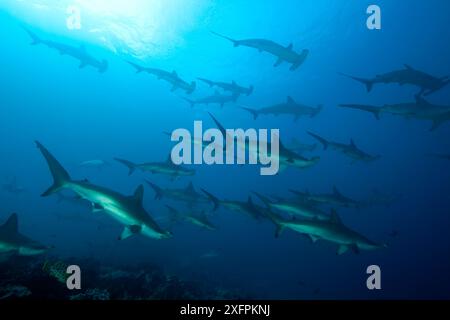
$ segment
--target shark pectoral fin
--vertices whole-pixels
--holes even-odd
[[[312,235],[308,235],[306,236],[310,239],[312,243],[316,243],[319,239],[319,237]]]
[[[282,64],[284,60],[282,58],[278,58],[278,59],[274,65],[274,67],[277,67]]]
[[[349,246],[345,245],[340,245],[337,250],[337,255],[341,255],[348,251],[349,250]]]
[[[100,204],[92,203],[92,212],[94,213],[99,212],[104,210],[104,209]]]
[[[360,252],[359,248],[356,244],[352,244],[354,245],[350,245],[352,246],[350,247],[355,254],[359,254]]]
[[[142,227],[138,225],[132,225],[130,226],[125,226],[120,236],[119,235],[119,240],[124,240],[130,237],[135,234],[140,233]]]
[[[284,227],[281,225],[277,225],[275,233],[275,238],[279,238],[284,230]]]

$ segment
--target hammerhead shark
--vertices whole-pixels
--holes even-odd
[[[330,220],[330,215],[324,212],[320,209],[314,206],[307,202],[296,200],[276,199],[278,200],[274,201],[258,193],[254,192],[255,195],[266,205],[268,209],[273,210],[277,210],[281,212],[286,213],[293,216],[298,216],[304,218],[314,218],[322,220]]]
[[[64,189],[71,190],[81,198],[92,203],[93,212],[105,212],[117,221],[125,226],[118,240],[126,239],[136,234],[141,234],[154,239],[165,239],[173,237],[171,233],[160,228],[144,208],[143,203],[144,188],[141,184],[132,196],[126,196],[107,188],[95,185],[86,180],[79,181],[71,179],[68,173],[50,152],[40,143],[36,142],[38,149],[40,150],[46,161],[53,178],[53,184],[41,195],[44,197],[49,196]]]
[[[104,73],[108,68],[108,62],[104,59],[100,61],[95,58],[89,54],[84,46],[77,47],[53,41],[47,40],[42,39],[28,29],[24,28],[27,33],[29,34],[32,39],[32,45],[37,45],[42,44],[50,48],[58,51],[62,55],[67,55],[72,57],[80,61],[79,69],[84,68],[89,65],[97,69],[100,73]]]
[[[330,141],[323,138],[316,134],[310,132],[306,132],[310,135],[319,141],[323,146],[324,150],[330,147],[340,152],[356,161],[371,162],[380,158],[380,156],[373,156],[359,149],[351,138],[350,144],[346,144],[337,142]]]
[[[155,184],[150,181],[146,180],[147,184],[155,191],[155,199],[159,200],[163,198],[174,199],[172,200],[180,201],[188,203],[188,205],[192,206],[201,203],[209,203],[209,199],[202,194],[198,193],[195,189],[191,181],[186,188],[176,189],[162,188]]]
[[[278,156],[280,171],[290,167],[301,169],[307,168],[311,167],[315,165],[320,161],[320,157],[313,157],[309,159],[304,157],[297,153],[285,147],[281,141],[279,141],[279,152]],[[265,155],[259,149],[255,150],[251,148],[252,143],[246,139],[245,144],[245,152],[252,153],[257,155]],[[223,137],[227,137],[226,129],[223,126],[210,112],[209,114],[210,116],[216,124],[218,128],[222,133]],[[268,150],[272,150],[270,142],[267,142],[267,146],[266,153]]]
[[[333,188],[333,192],[329,194],[328,193],[322,194],[311,194],[309,191],[303,192],[295,190],[288,190],[297,196],[298,196],[300,200],[308,203],[317,204],[324,204],[332,206],[349,207],[356,207],[356,208],[360,207],[361,203],[348,197],[343,195],[337,188],[335,185]]]
[[[337,254],[342,255],[350,249],[357,254],[362,250],[373,250],[387,247],[387,245],[375,243],[344,225],[334,209],[332,211],[329,220],[309,219],[308,220],[304,219],[299,220],[295,219],[289,220],[285,219],[280,216],[268,211],[266,213],[268,217],[276,226],[276,237],[280,236],[283,230],[287,228],[304,235],[308,236],[313,243],[317,242],[319,240],[325,240],[337,244],[338,246]]]
[[[213,95],[198,99],[194,100],[186,98],[182,98],[186,101],[193,107],[196,105],[203,104],[203,105],[216,104],[220,105],[220,107],[222,107],[227,103],[236,102],[239,96],[239,95],[236,94],[230,95],[221,94],[219,91],[215,91]]]
[[[43,254],[54,247],[43,245],[19,233],[18,228],[18,217],[16,213],[13,213],[4,224],[0,226],[0,253],[5,254],[17,254],[21,256],[31,256]]]
[[[276,116],[284,114],[294,116],[294,121],[297,121],[300,117],[305,116],[314,117],[318,115],[321,111],[323,107],[322,105],[319,105],[315,108],[303,105],[296,102],[293,98],[288,96],[286,102],[263,108],[259,109],[254,109],[242,106],[240,108],[249,112],[252,114],[255,121],[259,115],[267,115],[271,114]]]
[[[170,155],[165,162],[151,162],[138,164],[119,158],[115,158],[115,160],[121,163],[126,166],[129,170],[129,175],[133,174],[137,168],[138,169],[144,172],[149,172],[153,174],[158,174],[167,175],[174,179],[175,179],[181,176],[192,176],[195,174],[195,170],[185,168],[179,165],[175,165],[172,161]]]
[[[252,94],[254,88],[253,86],[249,86],[248,88],[238,85],[235,81],[230,82],[232,83],[220,82],[214,81],[203,78],[196,78],[199,80],[207,84],[211,87],[216,87],[220,88],[225,91],[231,92],[232,96],[238,95],[236,96],[244,95],[248,96]]]
[[[249,196],[247,201],[231,200],[226,199],[222,200],[213,195],[209,192],[203,189],[201,189],[205,194],[214,204],[214,211],[221,207],[222,207],[231,211],[243,213],[257,220],[265,217],[263,213],[266,209],[255,204],[250,196]]]
[[[401,116],[407,119],[415,118],[415,119],[432,121],[432,126],[429,131],[433,131],[440,127],[444,122],[450,121],[450,106],[436,105],[430,103],[422,97],[416,94],[416,101],[396,104],[387,104],[383,106],[378,106],[355,104],[341,104],[340,107],[342,107],[370,112],[379,120],[381,113],[389,113],[389,114]]]
[[[147,73],[156,76],[160,80],[164,80],[172,85],[171,91],[173,92],[179,89],[184,90],[187,94],[191,94],[195,91],[196,87],[196,81],[192,81],[190,84],[179,77],[176,71],[169,72],[161,69],[144,67],[132,62],[126,61],[136,69],[136,73],[146,72]]]
[[[290,63],[291,65],[290,70],[293,71],[302,65],[306,59],[309,53],[309,50],[305,49],[300,53],[295,52],[293,49],[293,45],[292,43],[285,47],[273,41],[264,39],[254,39],[236,40],[212,31],[213,34],[225,39],[233,43],[234,47],[244,46],[256,49],[260,52],[266,52],[271,54],[277,57],[277,60],[273,67],[276,67],[280,65],[284,62]]]
[[[192,224],[204,229],[208,230],[213,231],[217,230],[217,227],[212,224],[208,219],[204,211],[203,211],[199,213],[194,213],[190,212],[183,214],[181,213],[176,209],[168,205],[166,205],[166,206],[171,213],[173,215],[172,220],[176,221],[180,220],[184,220]]]
[[[449,75],[441,78],[430,75],[422,71],[417,70],[410,66],[405,64],[403,69],[393,71],[383,74],[378,75],[371,79],[369,79],[351,76],[341,73],[340,74],[357,81],[365,85],[369,93],[375,84],[384,83],[384,84],[395,83],[402,85],[408,84],[416,86],[421,89],[419,95],[429,95],[441,89],[450,83]]]

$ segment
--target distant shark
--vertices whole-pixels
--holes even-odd
[[[278,156],[280,172],[288,167],[292,167],[300,169],[308,168],[314,166],[320,161],[320,157],[314,157],[309,159],[302,156],[284,146],[280,140],[279,143],[279,154]],[[259,155],[263,154],[258,150],[251,150],[251,142],[246,139],[245,144],[245,152],[249,154]],[[210,116],[216,124],[218,128],[221,132],[224,137],[227,137],[226,129],[223,126],[210,112],[209,114]],[[267,142],[267,150],[271,150],[271,143]]]
[[[362,83],[366,86],[368,92],[370,92],[375,84],[383,83],[385,84],[392,83],[396,83],[400,85],[410,84],[419,87],[421,90],[419,95],[429,95],[441,89],[450,83],[450,80],[448,76],[440,78],[435,77],[426,73],[413,68],[410,66],[405,64],[405,68],[378,75],[371,79],[368,79],[351,76],[341,73],[340,74]]]
[[[230,93],[234,96],[246,95],[247,96],[251,95],[254,89],[253,85],[247,88],[239,85],[234,81],[230,82],[232,83],[220,82],[214,81],[203,78],[196,78],[199,80],[207,84],[211,87],[216,87],[220,88],[225,91],[232,92]]]
[[[132,62],[126,61],[135,68],[137,73],[145,72],[155,76],[160,80],[164,80],[172,85],[171,91],[173,92],[179,89],[184,90],[187,94],[191,94],[195,91],[196,87],[196,81],[192,81],[190,84],[179,77],[176,71],[169,72],[161,69],[144,67]]]
[[[314,117],[318,115],[321,111],[324,106],[320,105],[315,108],[303,105],[298,103],[291,97],[287,97],[286,102],[263,108],[259,109],[254,109],[243,106],[240,108],[251,113],[256,120],[260,115],[267,115],[271,114],[276,116],[284,114],[294,116],[294,121],[297,121],[300,117],[305,116]]]
[[[216,197],[209,192],[203,189],[201,189],[206,195],[214,204],[214,210],[217,210],[220,206],[231,211],[243,213],[257,220],[266,217],[263,213],[267,209],[260,207],[253,203],[252,197],[248,197],[248,201],[230,200],[226,200],[228,199],[221,200]]]
[[[192,176],[195,174],[195,170],[185,168],[179,165],[175,165],[172,161],[170,155],[165,162],[153,162],[137,164],[124,159],[116,158],[114,159],[129,168],[129,175],[133,174],[136,169],[138,169],[144,172],[149,172],[153,174],[160,174],[170,176],[173,180],[181,176]]]
[[[204,229],[208,230],[213,231],[217,230],[217,227],[212,224],[208,219],[204,211],[200,213],[195,213],[189,212],[185,214],[180,213],[178,210],[168,205],[166,205],[166,206],[172,214],[173,215],[172,219],[176,221],[180,220],[184,220],[192,224]]]
[[[54,247],[43,245],[35,241],[30,239],[23,235],[19,233],[18,228],[18,216],[14,212],[8,219],[5,224],[0,226],[0,254],[17,254],[23,256],[31,256],[43,254]]]
[[[306,192],[302,192],[295,190],[288,190],[297,196],[298,196],[300,200],[316,204],[323,204],[332,206],[349,207],[353,207],[357,208],[361,206],[361,203],[357,201],[345,196],[338,190],[334,185],[332,194],[312,194],[307,191]]]
[[[416,101],[396,104],[387,104],[383,106],[378,106],[355,104],[341,104],[340,107],[360,110],[372,113],[378,121],[380,118],[380,113],[388,113],[394,115],[401,116],[407,119],[415,118],[415,119],[432,121],[432,126],[429,131],[434,131],[446,122],[450,121],[450,106],[437,105],[429,103],[428,101],[416,94]]]
[[[186,101],[193,107],[196,105],[202,105],[217,104],[221,107],[228,103],[236,102],[239,96],[239,95],[235,94],[231,95],[221,94],[220,92],[216,91],[213,95],[198,99],[194,100],[186,98],[182,98]]]
[[[37,45],[42,44],[50,48],[58,51],[62,55],[67,55],[72,57],[80,61],[79,69],[84,68],[89,65],[97,69],[101,73],[107,72],[108,67],[108,63],[106,59],[98,60],[88,53],[83,45],[79,47],[72,46],[53,41],[41,39],[36,34],[25,28],[23,29],[29,34],[32,39],[32,45]]]
[[[81,198],[92,203],[93,212],[101,211],[106,213],[125,226],[119,238],[121,240],[136,234],[141,234],[154,239],[165,239],[173,237],[171,233],[160,228],[143,207],[144,186],[140,185],[132,196],[125,196],[115,191],[92,184],[86,180],[80,181],[72,180],[67,172],[50,152],[40,143],[36,143],[47,163],[50,171],[53,177],[53,185],[41,195],[44,197],[51,195],[65,189],[71,190]]]
[[[212,32],[213,34],[225,39],[233,43],[234,47],[244,46],[256,49],[260,52],[266,52],[271,54],[277,57],[277,60],[273,67],[276,67],[280,65],[284,62],[291,63],[290,71],[294,71],[303,64],[309,54],[309,50],[305,49],[300,53],[295,52],[293,49],[293,45],[292,43],[285,47],[270,40],[262,39],[254,39],[236,40],[225,36],[215,32]]]
[[[268,209],[273,210],[277,210],[281,212],[286,213],[292,216],[298,216],[304,218],[326,220],[330,220],[330,215],[324,212],[318,208],[304,201],[279,199],[277,201],[273,201],[267,197],[264,196],[258,193],[254,192],[255,195],[266,205]]]
[[[340,152],[356,161],[371,162],[380,158],[380,156],[373,156],[365,152],[358,148],[351,138],[350,144],[345,144],[337,142],[330,141],[323,138],[318,135],[308,131],[308,134],[315,138],[323,145],[324,150],[330,147]]]
[[[98,159],[94,159],[96,160],[87,160],[80,163],[79,164],[78,166],[84,168],[95,168],[99,170],[100,170],[108,166],[110,166],[110,163],[104,160]]]
[[[325,240],[337,244],[338,246],[337,254],[342,255],[350,249],[357,254],[362,250],[373,250],[388,247],[384,244],[378,244],[367,239],[367,238],[345,226],[336,212],[333,209],[329,221],[316,219],[304,220],[306,219],[299,220],[295,219],[287,220],[269,211],[267,212],[268,216],[276,226],[276,237],[280,236],[283,230],[287,228],[304,235],[308,236],[313,243],[317,242],[319,240]]]
[[[162,188],[151,182],[147,180],[146,181],[148,184],[155,192],[155,199],[159,200],[163,198],[173,199],[173,200],[185,202],[190,206],[193,206],[200,203],[210,203],[209,199],[202,194],[198,193],[193,185],[191,181],[186,188],[176,189]]]

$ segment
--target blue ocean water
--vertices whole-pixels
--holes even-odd
[[[403,68],[404,63],[439,77],[450,75],[450,26],[448,16],[450,5],[446,0],[376,1],[289,0],[279,1],[126,1],[91,1],[20,1],[6,0],[0,7],[1,52],[0,67],[0,143],[2,151],[0,177],[5,185],[14,179],[24,192],[0,191],[2,222],[13,212],[18,212],[21,232],[32,238],[56,246],[51,254],[70,263],[70,258],[94,258],[105,264],[136,264],[144,262],[160,266],[167,273],[184,279],[211,282],[254,298],[279,299],[360,299],[449,298],[449,287],[450,172],[448,161],[428,156],[435,153],[450,153],[449,123],[430,133],[431,122],[385,115],[378,122],[371,114],[337,107],[343,103],[379,105],[413,101],[417,87],[380,84],[368,94],[361,84],[341,76],[339,72],[365,77]],[[198,192],[202,188],[221,198],[246,201],[253,192],[292,198],[289,188],[314,193],[330,193],[335,185],[344,195],[363,201],[376,189],[384,194],[401,195],[400,199],[389,206],[374,206],[362,209],[336,208],[344,224],[377,242],[388,243],[388,249],[336,255],[336,245],[321,241],[313,244],[297,233],[288,230],[279,238],[274,237],[275,226],[269,221],[255,221],[246,215],[221,209],[211,215],[216,231],[206,231],[186,223],[169,225],[166,203],[173,203],[183,210],[184,206],[166,199],[156,200],[152,189],[145,185],[144,206],[157,222],[173,232],[173,239],[155,240],[138,235],[122,241],[116,240],[123,227],[103,213],[91,213],[90,207],[39,196],[51,185],[51,176],[44,160],[33,142],[41,141],[77,180],[88,178],[90,182],[130,195],[146,179],[165,188],[184,188],[192,181]],[[181,128],[192,129],[194,120],[202,120],[205,126],[216,127],[207,112],[211,112],[226,128],[280,128],[280,139],[288,146],[293,137],[308,144],[316,142],[306,132],[311,131],[333,140],[348,143],[352,138],[361,149],[382,157],[371,163],[354,162],[341,154],[318,147],[306,156],[321,156],[320,163],[307,169],[288,168],[275,176],[260,176],[258,166],[193,166],[195,177],[181,177],[175,181],[163,176],[138,171],[129,177],[126,168],[112,159],[118,157],[138,162],[165,161],[174,145],[163,132]],[[171,92],[171,85],[146,74],[137,74],[126,61],[175,72],[188,81],[197,81],[197,89],[189,98],[199,98],[212,94],[214,90],[195,79],[199,77],[254,86],[253,93],[221,108],[215,105],[190,107],[182,90]],[[269,39],[286,46],[291,42],[295,51],[310,50],[307,61],[295,71],[290,71],[287,62],[274,69],[275,57],[249,48],[237,47],[210,32],[214,31],[236,39],[259,38]],[[76,60],[44,46],[30,46],[31,40],[23,26],[45,39],[78,46],[83,43],[91,55],[109,62],[108,70],[103,74],[91,67],[80,69]],[[255,120],[237,104],[260,108],[286,101],[287,95],[308,106],[324,105],[323,110],[316,118],[303,117],[296,121],[288,116],[262,116]],[[373,264],[380,265],[382,272],[382,290],[369,291],[366,286],[366,267]],[[368,30],[366,8],[375,2],[382,10],[382,30]],[[66,7],[72,4],[81,8],[82,29],[71,30],[66,27]],[[450,86],[425,98],[432,103],[450,106]],[[100,170],[79,167],[79,162],[102,158],[112,164]]]

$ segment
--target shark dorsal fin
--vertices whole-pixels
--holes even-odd
[[[331,209],[330,220],[330,222],[337,224],[342,224],[342,222],[340,218],[335,209]]]
[[[357,148],[355,143],[353,139],[350,140],[350,145],[355,148]]]
[[[7,232],[10,233],[18,233],[18,217],[16,213],[13,213],[8,219],[1,227],[2,230]]]
[[[405,68],[409,70],[414,70],[414,68],[413,68],[409,65],[408,64],[404,64]]]
[[[290,104],[295,104],[295,100],[290,96],[288,96],[287,99],[287,103]]]
[[[291,42],[287,47],[288,50],[292,50],[293,49],[293,45]]]
[[[338,196],[342,196],[342,195],[339,190],[338,190],[336,186],[333,186],[333,191],[334,195]]]
[[[142,184],[138,186],[133,195],[134,200],[138,203],[141,204],[143,203],[144,189],[143,185]]]
[[[191,180],[185,190],[185,191],[190,194],[195,193],[195,189]]]
[[[415,97],[416,104],[419,105],[428,106],[431,104],[421,96],[418,93]]]

